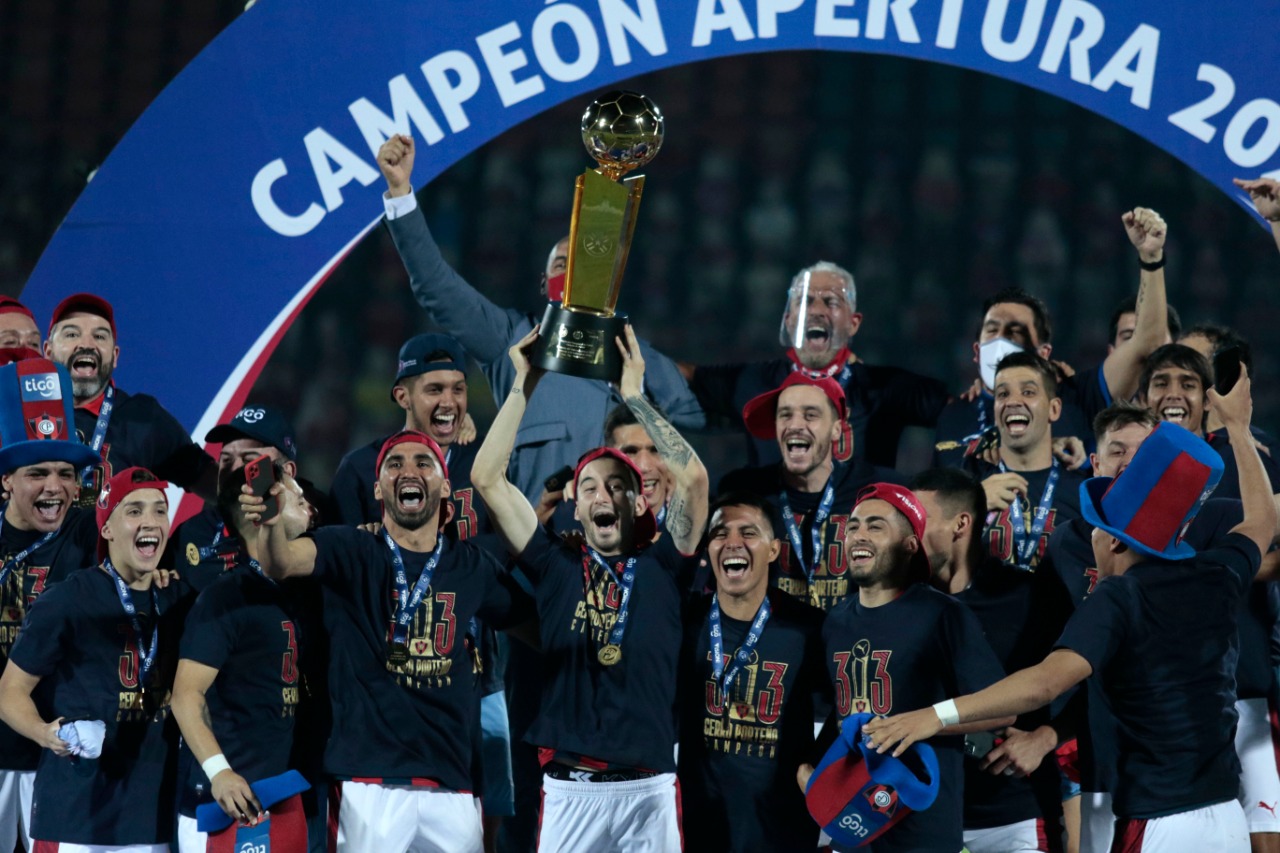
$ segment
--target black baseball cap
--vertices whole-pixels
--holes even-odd
[[[465,373],[467,369],[465,351],[461,344],[452,336],[436,333],[427,333],[415,336],[404,343],[399,351],[397,375],[393,386],[408,378],[429,372],[441,370],[454,370]],[[431,354],[441,352],[448,353],[448,358],[428,361]]]
[[[262,406],[246,406],[239,411],[229,423],[217,425],[208,432],[205,438],[206,442],[222,444],[242,438],[254,439],[279,450],[291,461],[297,461],[297,447],[294,428],[285,415],[274,408]]]

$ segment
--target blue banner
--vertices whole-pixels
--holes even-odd
[[[197,437],[236,409],[287,326],[330,271],[380,218],[382,182],[373,155],[391,132],[412,133],[419,142],[415,178],[425,183],[492,138],[545,109],[647,71],[743,53],[805,49],[882,53],[962,66],[1032,86],[1107,117],[1168,151],[1251,210],[1229,179],[1280,171],[1280,105],[1273,98],[1280,60],[1269,39],[1280,21],[1275,2],[1170,0],[1154,5],[1115,0],[557,0],[548,2],[270,0],[250,8],[205,49],[152,104],[100,168],[46,249],[22,297],[44,319],[70,290],[91,290],[114,302],[123,354],[121,376],[126,388],[154,392]]]

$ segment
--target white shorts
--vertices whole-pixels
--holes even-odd
[[[337,818],[336,853],[454,853],[483,853],[483,838],[481,816],[474,795],[427,787],[375,784],[346,781],[334,785],[330,808],[330,822]]]
[[[1240,699],[1236,703],[1239,719],[1235,740],[1235,747],[1242,766],[1240,802],[1245,814],[1250,833],[1280,833],[1280,771],[1277,766],[1277,747],[1273,735],[1270,707],[1267,699]]]
[[[65,841],[37,841],[31,853],[169,853],[169,844],[70,844]]]
[[[1110,853],[1115,830],[1116,819],[1112,807],[1111,794],[1084,791],[1080,798],[1081,819],[1080,842],[1080,853]]]
[[[1049,850],[1043,819],[1033,818],[1004,826],[972,830],[963,830],[964,847],[971,853],[1042,853]]]
[[[14,850],[20,838],[24,849],[30,851],[32,847],[32,840],[30,836],[30,819],[32,807],[35,771],[0,770],[0,851],[7,853]]]
[[[572,782],[544,777],[542,810],[538,844],[538,853],[678,853],[681,849],[679,790],[675,774],[666,773],[639,780],[619,782]]]
[[[1116,826],[1115,849],[1128,853],[1250,853],[1249,833],[1242,809],[1237,801],[1231,801],[1164,817],[1149,819],[1118,819]]]
[[[196,818],[178,815],[177,840],[179,853],[205,853],[207,846],[208,834],[198,830]]]

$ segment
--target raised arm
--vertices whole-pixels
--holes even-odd
[[[8,661],[0,680],[0,719],[16,732],[59,756],[69,755],[68,745],[58,737],[58,731],[62,721],[61,716],[48,723],[42,718],[31,696],[41,679],[25,671],[12,661]]]
[[[507,479],[507,470],[519,426],[527,407],[528,398],[533,392],[543,372],[530,364],[529,352],[538,336],[537,326],[509,350],[509,355],[515,369],[515,380],[472,464],[471,480],[474,488],[488,510],[490,520],[503,539],[512,556],[523,553],[538,525],[537,515],[527,498]]]
[[[484,367],[499,360],[523,315],[513,309],[503,309],[485,297],[448,265],[434,240],[413,194],[411,178],[415,152],[414,139],[405,135],[394,135],[380,148],[377,160],[388,187],[386,198],[387,227],[408,274],[415,300]]]
[[[1249,193],[1256,210],[1269,224],[1278,249],[1280,249],[1280,181],[1264,177],[1253,180],[1233,179],[1234,184]]]
[[[1018,671],[985,689],[937,706],[871,721],[864,729],[870,736],[879,753],[893,749],[893,756],[899,756],[912,744],[932,737],[945,729],[950,733],[959,733],[973,722],[1018,715],[1045,706],[1090,675],[1093,667],[1080,655],[1065,648],[1053,651],[1041,664]],[[943,716],[949,717],[944,726]]]
[[[179,661],[172,694],[171,707],[185,742],[210,779],[212,796],[230,817],[242,819],[261,816],[261,807],[248,782],[231,768],[211,728],[212,723],[205,695],[216,679],[219,670],[186,658]]]
[[[1146,357],[1165,342],[1168,328],[1168,314],[1164,267],[1154,270],[1141,269],[1135,309],[1135,329],[1132,337],[1115,348],[1108,356],[1103,365],[1103,376],[1111,397],[1117,400],[1128,400],[1135,394]],[[1167,225],[1157,212],[1144,208],[1136,208],[1121,216],[1127,235],[1137,251],[1141,264],[1163,262]]]
[[[293,577],[306,577],[314,572],[317,554],[315,544],[310,538],[299,536],[291,539],[282,521],[287,507],[282,505],[281,511],[268,521],[259,523],[266,510],[265,499],[255,495],[247,484],[241,487],[240,505],[245,521],[257,525],[257,549],[259,562],[268,576],[277,580]],[[277,481],[268,492],[282,502],[299,501],[301,496]]]
[[[1240,377],[1229,393],[1222,397],[1213,388],[1208,391],[1210,405],[1226,427],[1238,472],[1240,494],[1243,507],[1243,519],[1230,532],[1246,535],[1265,555],[1275,533],[1277,521],[1277,511],[1272,487],[1250,430],[1252,410],[1251,383],[1247,368],[1242,363]]]
[[[625,332],[625,340],[618,341],[624,364],[620,390],[625,403],[643,426],[657,448],[674,480],[674,490],[667,507],[666,526],[678,551],[691,555],[697,549],[705,527],[708,512],[709,478],[706,470],[694,450],[673,426],[658,414],[642,393],[645,364],[639,344],[629,324]]]

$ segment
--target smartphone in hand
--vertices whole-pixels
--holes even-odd
[[[1242,351],[1239,346],[1232,346],[1215,353],[1213,360],[1214,384],[1216,392],[1220,395],[1227,395],[1237,382],[1241,374],[1241,362]]]
[[[276,482],[273,469],[273,462],[269,456],[264,455],[248,462],[244,469],[246,481],[256,496],[265,498],[266,508],[259,523],[265,522],[275,517],[280,511],[279,495],[269,495],[270,487]]]

